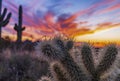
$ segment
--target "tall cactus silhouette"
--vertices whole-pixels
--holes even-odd
[[[3,13],[2,10],[2,0],[0,0],[0,40],[1,38],[2,27],[4,27],[8,24],[12,14],[10,13],[7,14],[7,8],[4,8]],[[6,14],[7,16],[5,19]]]
[[[18,16],[19,20],[18,18],[18,24],[15,23],[14,30],[17,31],[17,42],[21,42],[22,38],[22,31],[26,30],[25,29],[25,27],[22,27],[22,14],[23,12],[21,4],[19,7],[19,18]]]

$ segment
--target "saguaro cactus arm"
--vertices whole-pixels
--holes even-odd
[[[12,14],[10,13],[9,13],[4,21],[5,14],[0,17],[0,26],[4,27],[5,26],[8,24]]]
[[[1,16],[2,6],[2,0],[0,0],[0,14]]]
[[[7,11],[6,7],[3,12],[0,17],[1,17],[0,20],[3,20],[7,12]]]
[[[2,10],[2,0],[0,0],[0,39],[1,37],[1,33],[2,27],[4,27],[8,24],[12,14],[9,12],[7,15],[7,8],[4,8],[3,13]],[[7,16],[5,19],[6,14]]]
[[[18,31],[22,31],[25,30],[25,27],[21,28],[16,24],[15,23],[14,30]]]

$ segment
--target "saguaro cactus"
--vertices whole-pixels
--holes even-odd
[[[25,27],[22,27],[22,15],[23,11],[22,10],[22,6],[20,4],[19,9],[19,17],[18,24],[15,23],[14,30],[17,31],[17,42],[21,42],[22,36],[22,31],[25,30]]]
[[[0,0],[0,38],[1,40],[1,35],[2,27],[4,27],[8,24],[12,14],[10,13],[9,13],[7,14],[7,7],[6,9],[5,7],[2,13],[2,0]],[[7,15],[7,16],[5,19],[6,13]]]

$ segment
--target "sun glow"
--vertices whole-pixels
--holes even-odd
[[[119,32],[120,28],[120,27],[115,27],[117,28],[112,28],[104,30],[102,30],[98,32],[92,33],[94,34],[89,34],[80,36],[76,36],[75,39],[77,42],[87,42],[91,41],[95,43],[96,41],[96,43],[99,42],[104,42],[108,43],[106,42],[119,43],[120,45],[120,36],[119,38],[120,34],[120,30]]]

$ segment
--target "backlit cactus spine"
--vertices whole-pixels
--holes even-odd
[[[22,38],[22,31],[26,30],[25,29],[25,27],[22,27],[22,14],[23,12],[21,4],[19,7],[19,15],[18,24],[15,24],[14,29],[16,32],[17,30],[17,42],[21,42]]]
[[[42,57],[47,59],[46,62],[47,60],[50,64],[50,65],[54,62],[59,62],[55,64],[49,69],[52,70],[53,79],[56,79],[52,81],[119,81],[119,76],[120,72],[116,73],[116,68],[118,68],[117,64],[115,64],[119,62],[119,60],[120,59],[116,58],[118,54],[118,50],[116,46],[117,45],[110,45],[105,48],[105,50],[102,50],[101,55],[102,53],[103,57],[101,57],[99,62],[96,66],[95,62],[96,63],[93,57],[92,49],[95,49],[89,46],[91,45],[87,44],[84,44],[81,48],[81,53],[80,51],[81,58],[79,58],[83,61],[79,62],[84,64],[80,66],[78,66],[78,65],[74,60],[71,55],[69,50],[68,51],[67,47],[72,46],[69,48],[70,50],[73,46],[73,44],[68,42],[69,45],[65,45],[64,41],[63,41],[60,39],[52,39],[54,40],[50,40],[46,42],[44,42],[44,41],[37,45],[36,51],[38,51]],[[82,68],[84,65],[85,69]],[[63,76],[64,75],[66,76]]]

